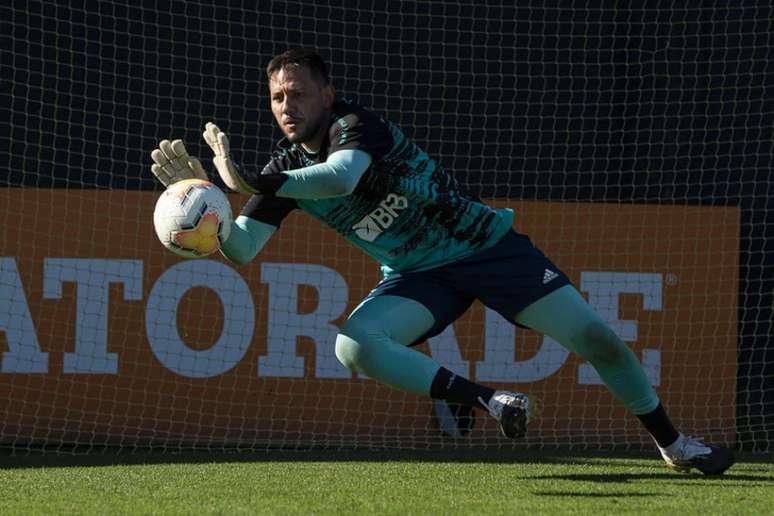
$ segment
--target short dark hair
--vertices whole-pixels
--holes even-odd
[[[272,58],[266,69],[267,76],[270,80],[273,74],[288,66],[304,66],[309,70],[314,78],[320,81],[325,85],[330,84],[330,78],[328,72],[328,67],[322,57],[314,50],[302,48],[292,48]]]

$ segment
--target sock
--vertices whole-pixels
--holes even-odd
[[[495,391],[491,388],[474,383],[461,376],[455,374],[442,366],[436,374],[431,385],[430,392],[431,397],[437,399],[442,399],[448,402],[455,403],[482,408],[481,403],[478,399],[480,397],[484,403],[488,403]]]
[[[672,424],[660,402],[656,409],[646,414],[636,415],[643,425],[661,448],[666,448],[675,443],[680,435]]]

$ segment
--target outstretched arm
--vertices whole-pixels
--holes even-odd
[[[245,194],[268,194],[291,199],[317,199],[344,196],[353,192],[362,176],[371,165],[372,159],[368,153],[357,149],[342,149],[331,153],[326,162],[298,169],[285,171],[275,174],[249,174],[241,171],[231,156],[228,138],[214,123],[208,122],[203,136],[215,155],[213,161],[223,181],[230,189]]]
[[[328,158],[326,162],[294,170],[283,172],[286,178],[276,191],[276,196],[299,199],[311,199],[338,197],[348,195],[354,191],[362,176],[371,164],[371,156],[364,151],[347,149],[334,152]]]
[[[269,224],[252,219],[243,215],[241,215],[233,221],[229,238],[223,244],[220,249],[221,253],[228,259],[233,262],[240,265],[244,265],[252,261],[265,245],[278,228]]]
[[[296,207],[295,201],[271,196],[253,195],[244,206],[240,214],[232,224],[230,237],[221,247],[221,253],[232,262],[243,265],[253,260],[279,228],[282,222]]]

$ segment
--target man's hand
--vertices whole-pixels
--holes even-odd
[[[238,167],[230,155],[230,148],[227,136],[213,122],[208,122],[205,127],[203,138],[213,151],[214,155],[213,162],[221,178],[228,188],[234,191],[245,194],[250,195],[258,193],[254,188],[247,184],[241,175]]]
[[[181,180],[197,178],[199,179],[208,180],[208,177],[206,173],[198,159],[189,156],[185,147],[182,141],[178,139],[171,142],[167,140],[162,140],[158,148],[152,151],[151,156],[154,162],[151,166],[152,173],[157,177],[162,184],[166,187]]]

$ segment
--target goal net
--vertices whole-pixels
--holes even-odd
[[[517,230],[530,235],[636,354],[679,429],[726,445],[768,451],[774,436],[774,353],[771,342],[774,299],[772,24],[774,9],[765,2],[726,7],[598,8],[587,3],[503,2],[322,2],[268,1],[232,9],[207,2],[87,1],[81,3],[20,1],[3,7],[0,176],[0,443],[5,447],[62,446],[301,448],[305,447],[651,447],[650,437],[608,392],[592,368],[552,340],[511,325],[478,303],[452,327],[417,348],[453,371],[490,386],[528,392],[543,400],[543,413],[518,444],[499,437],[494,421],[479,411],[470,432],[461,432],[451,406],[385,387],[340,365],[333,352],[337,328],[380,278],[378,264],[303,213],[293,214],[252,265],[237,266],[222,258],[183,261],[161,247],[153,232],[152,211],[161,189],[150,173],[150,153],[162,139],[181,138],[211,171],[210,152],[200,137],[205,122],[214,120],[229,135],[236,158],[246,167],[263,167],[279,134],[272,124],[263,69],[272,56],[292,46],[313,46],[328,60],[337,92],[386,116],[487,203],[515,209]],[[246,200],[231,196],[235,211]]]

